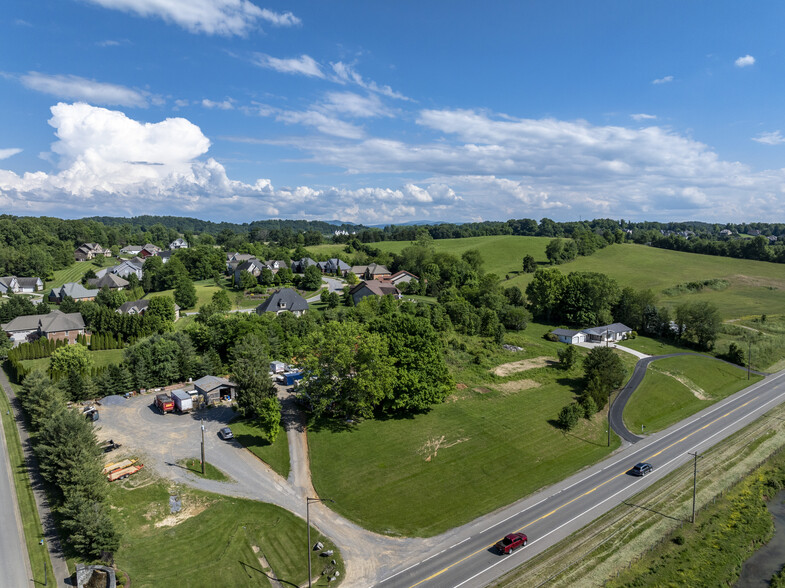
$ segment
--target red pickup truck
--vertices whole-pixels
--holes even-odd
[[[159,394],[155,396],[154,404],[161,412],[163,414],[174,411],[174,402],[172,398],[167,394]]]
[[[495,544],[495,547],[501,554],[506,555],[512,553],[516,548],[527,545],[527,536],[522,533],[513,533],[507,535],[500,541]]]

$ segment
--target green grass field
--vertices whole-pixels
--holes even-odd
[[[205,461],[205,473],[202,475],[201,462],[199,458],[190,458],[178,461],[178,465],[179,465],[198,476],[206,479],[224,482],[231,480],[223,472],[208,462]]]
[[[270,586],[267,574],[274,572],[284,586],[301,586],[307,582],[305,521],[278,507],[264,503],[212,494],[183,487],[174,487],[139,474],[121,484],[111,486],[110,498],[113,516],[122,534],[121,546],[115,555],[116,566],[128,573],[134,588],[180,586],[190,588],[222,586],[242,587]],[[328,549],[334,549],[339,571],[344,574],[343,563],[337,550],[328,539],[311,529],[311,542],[322,541]],[[169,494],[177,495],[182,501],[181,515],[170,515]],[[327,563],[314,552],[313,563],[314,576],[319,574]],[[326,576],[320,576],[314,585],[327,586]],[[262,565],[261,556],[270,567]]]
[[[760,380],[760,376],[753,374],[748,382],[746,370],[717,360],[701,356],[681,356],[654,361],[649,367],[645,377],[639,388],[633,394],[624,411],[624,420],[627,427],[633,432],[641,431],[641,425],[645,425],[645,432],[649,433],[661,430]]]
[[[90,351],[89,354],[93,361],[94,367],[102,367],[114,364],[119,364],[122,362],[124,350],[119,349],[114,350]],[[40,358],[42,359],[28,360],[21,361],[23,365],[31,370],[38,369],[45,371],[49,368],[50,358]]]
[[[610,449],[606,445],[606,412],[600,412],[590,421],[582,420],[576,429],[566,434],[551,424],[562,407],[571,402],[580,388],[580,366],[567,373],[551,365],[561,344],[548,342],[540,337],[549,328],[533,324],[528,332],[508,338],[525,348],[525,352],[487,351],[479,365],[466,359],[477,350],[478,342],[466,338],[466,350],[450,347],[447,358],[458,384],[456,392],[442,404],[434,406],[430,412],[410,418],[364,421],[349,429],[344,422],[329,426],[316,423],[309,427],[309,447],[314,484],[319,495],[335,499],[334,509],[362,526],[380,533],[410,536],[431,536],[472,520],[557,481],[608,455],[620,443],[614,435]],[[525,370],[498,377],[490,371],[501,364],[529,360]],[[627,367],[630,374],[635,358],[621,353]]]
[[[260,429],[249,420],[239,419],[231,422],[230,427],[234,435],[234,439],[271,467],[275,471],[284,478],[288,478],[290,467],[287,436],[285,430],[281,427],[274,443],[270,444]]]
[[[680,346],[671,342],[667,342],[643,336],[639,336],[634,339],[629,339],[620,343],[620,345],[650,355],[661,355],[685,352],[693,352],[694,350],[689,348]]]
[[[779,264],[671,251],[633,244],[608,246],[589,257],[582,257],[558,267],[562,272],[589,271],[604,273],[617,280],[622,287],[631,286],[640,289],[650,288],[659,296],[661,304],[673,307],[686,300],[707,300],[716,303],[725,319],[751,315],[781,313],[783,292],[785,288],[785,264]],[[504,285],[517,285],[524,289],[533,275],[521,273],[521,262],[524,255],[531,254],[540,265],[548,265],[544,250],[550,239],[542,237],[492,236],[461,239],[434,240],[435,250],[451,253],[458,256],[468,249],[478,249],[483,257],[485,271],[494,273],[503,279],[508,274],[511,278]],[[721,291],[705,290],[698,293],[668,297],[661,292],[665,289],[685,282],[721,278],[730,281],[730,287]],[[381,250],[398,253],[411,242],[387,241],[371,244]],[[330,251],[342,255],[342,246],[323,245],[313,251]]]
[[[10,413],[10,403],[4,391],[0,390],[0,411],[10,465],[22,522],[26,545],[33,573],[33,578],[36,584],[42,585],[45,574],[45,566],[51,574],[52,567],[48,552],[38,544],[43,535],[43,530],[39,517],[30,479],[28,475],[20,439],[13,417]]]
[[[115,258],[110,258],[105,261],[104,265],[99,265],[92,261],[76,262],[64,269],[53,272],[53,279],[45,282],[44,291],[46,295],[53,288],[58,288],[66,283],[73,282],[80,282],[85,273],[90,269],[96,272],[105,267],[110,267],[116,263]]]

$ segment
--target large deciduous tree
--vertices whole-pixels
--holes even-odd
[[[680,335],[683,340],[690,342],[704,349],[711,349],[717,337],[721,321],[719,310],[714,304],[706,301],[689,301],[676,307],[676,321],[680,331]]]
[[[626,375],[626,370],[622,361],[618,354],[611,347],[594,347],[583,360],[585,388],[584,395],[592,398],[599,410],[606,405],[608,394],[613,390],[619,388],[624,382]]]
[[[249,334],[238,341],[231,351],[233,380],[238,386],[237,402],[239,410],[244,416],[255,418],[272,444],[275,440],[280,427],[281,412],[276,389],[269,375],[269,359],[265,352],[266,347],[263,341],[255,334]]]

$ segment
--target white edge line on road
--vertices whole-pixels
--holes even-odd
[[[418,562],[408,567],[385,578],[379,582],[380,584],[385,582],[411,569],[419,565],[420,565],[421,561]]]
[[[635,484],[643,480],[643,478],[639,478],[624,488],[567,521],[566,522],[534,540],[529,541],[529,544],[533,544],[538,541],[557,531],[566,525],[571,523],[601,505],[627,490]],[[691,448],[673,458],[660,467],[664,468],[673,462],[687,455],[689,451],[694,449],[738,423],[738,421],[728,425],[695,445]],[[501,560],[484,569],[473,576],[454,586],[454,588],[459,588],[465,584],[503,562],[509,560],[505,559]],[[744,418],[748,418],[768,405],[785,396],[785,392],[773,398],[752,411]]]
[[[443,550],[430,556],[429,557],[422,560],[421,561],[420,563],[424,563],[437,556],[447,551],[447,549],[443,549]]]
[[[448,550],[458,546],[459,545],[471,539],[471,536],[470,536],[447,548]]]

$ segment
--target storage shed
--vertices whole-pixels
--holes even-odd
[[[285,371],[286,369],[286,365],[284,362],[278,361],[274,361],[270,363],[270,371],[274,373],[281,373]]]
[[[205,376],[193,382],[196,391],[206,404],[217,403],[224,397],[229,397],[233,400],[236,396],[237,386],[232,382],[224,378],[213,376]]]

